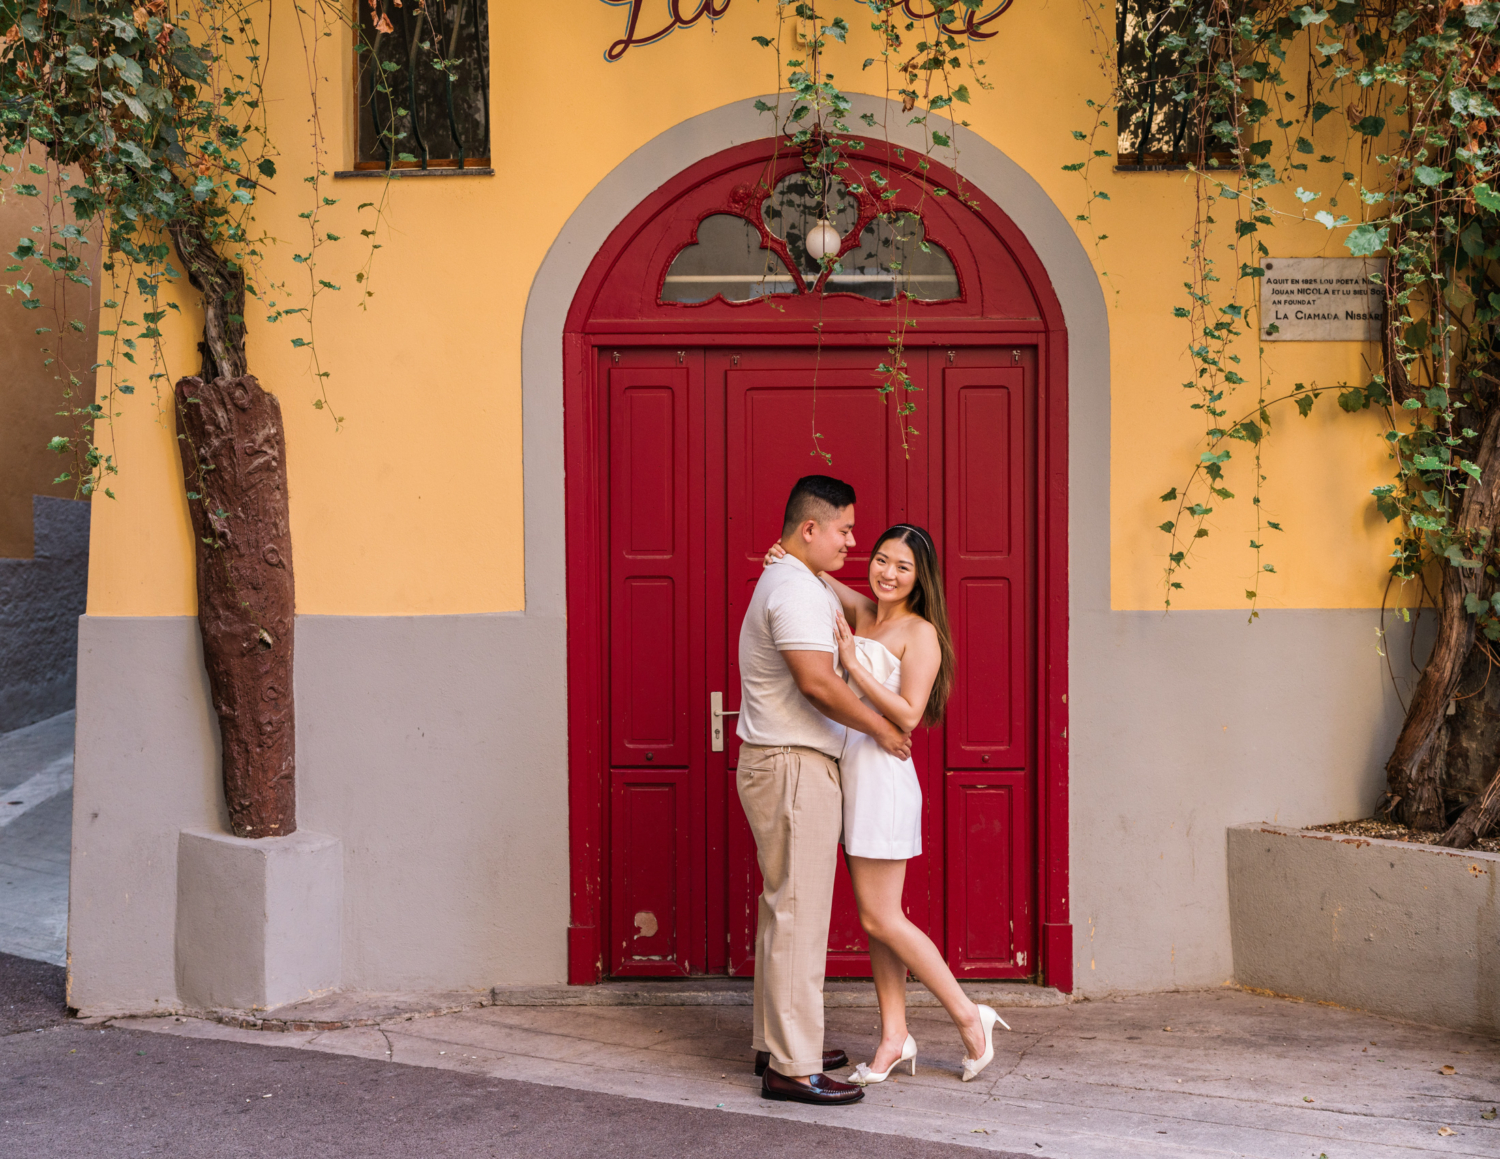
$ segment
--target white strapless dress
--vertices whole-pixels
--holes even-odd
[[[849,728],[839,763],[843,796],[843,845],[848,855],[876,859],[906,860],[921,854],[922,792],[912,759],[899,760],[885,751],[871,736]],[[874,639],[855,637],[858,660],[888,689],[899,692],[901,661],[882,644]]]

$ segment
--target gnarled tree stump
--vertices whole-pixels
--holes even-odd
[[[283,427],[278,400],[263,390],[252,375],[214,379],[184,378],[175,386],[179,444],[196,541],[198,613],[207,672],[222,739],[222,775],[231,828],[238,837],[284,836],[295,831],[295,737],[292,675],[294,598]]]
[[[1410,827],[1421,830],[1442,830],[1446,826],[1442,776],[1445,741],[1440,734],[1475,638],[1475,621],[1465,604],[1472,595],[1487,600],[1494,587],[1483,566],[1494,529],[1500,521],[1500,408],[1494,409],[1485,420],[1475,455],[1481,476],[1464,490],[1455,521],[1456,538],[1468,538],[1471,558],[1464,567],[1452,562],[1444,567],[1439,599],[1439,623],[1436,643],[1421,676],[1387,767],[1388,785],[1384,808]]]

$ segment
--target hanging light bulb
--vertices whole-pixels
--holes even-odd
[[[842,246],[842,236],[836,226],[828,219],[819,219],[808,231],[805,241],[805,249],[812,259],[820,262],[825,256],[837,254]]]

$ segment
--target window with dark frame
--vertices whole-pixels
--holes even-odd
[[[1117,55],[1121,93],[1117,111],[1117,168],[1128,171],[1184,169],[1190,164],[1206,167],[1233,161],[1232,149],[1213,134],[1206,115],[1201,61],[1189,61],[1187,37],[1202,12],[1205,0],[1174,5],[1173,0],[1119,0],[1117,11]]]
[[[489,38],[487,0],[359,0],[358,41],[356,47],[356,82],[359,109],[357,170],[402,169],[434,170],[490,167],[489,116]]]

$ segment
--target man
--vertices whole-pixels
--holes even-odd
[[[843,1051],[823,1052],[823,984],[842,807],[838,762],[847,726],[872,735],[887,750],[902,758],[909,754],[909,736],[864,704],[843,680],[836,668],[835,620],[840,608],[834,592],[817,575],[840,570],[853,543],[855,490],[843,481],[816,475],[798,480],[787,503],[781,542],[786,554],[764,568],[742,626],[739,645],[742,697],[737,732],[742,742],[737,771],[738,794],[756,841],[764,887],[759,903],[755,958],[754,1042],[764,1098],[823,1104],[853,1103],[863,1097],[863,1088],[829,1078],[821,1071],[848,1064]]]

